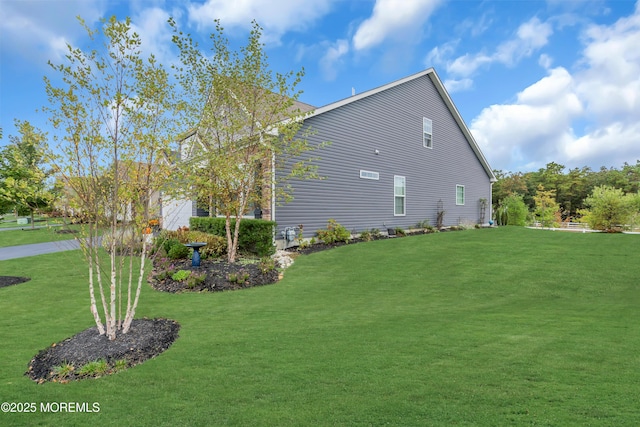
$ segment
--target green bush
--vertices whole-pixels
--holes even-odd
[[[206,273],[202,272],[202,273],[191,272],[191,273],[188,278],[187,276],[186,283],[188,288],[193,288],[198,285],[204,282],[206,277]]]
[[[372,240],[372,236],[370,231],[366,230],[365,230],[360,233],[360,239],[366,242]]]
[[[216,235],[201,231],[192,230],[185,233],[186,240],[184,243],[195,242],[203,242],[207,244],[200,249],[200,253],[203,258],[216,258],[221,256],[227,252],[227,244],[226,237]]]
[[[240,222],[239,239],[238,243],[239,251],[258,255],[259,256],[268,256],[275,253],[275,247],[273,243],[273,236],[276,223],[272,221],[253,219],[244,219]],[[190,220],[190,229],[204,232],[222,237],[226,240],[225,218],[197,217],[192,217]],[[233,233],[235,226],[235,221],[233,218],[230,225]]]
[[[162,246],[167,254],[169,254],[169,253],[174,246],[183,246],[183,244],[176,238],[167,238],[162,244]]]
[[[108,365],[106,361],[101,359],[96,361],[90,362],[81,367],[77,372],[78,375],[83,376],[100,376],[106,374],[108,370]]]
[[[498,206],[495,210],[496,222],[497,225],[508,225],[525,226],[528,219],[529,211],[527,206],[523,200],[523,196],[513,194],[501,200]]]
[[[583,214],[582,220],[588,223],[591,228],[595,230],[600,230],[608,232],[618,232],[622,231],[623,227],[631,222],[635,212],[636,196],[632,195],[625,195],[622,190],[606,186],[595,187],[590,196],[585,200],[585,204],[588,208],[580,212]]]
[[[199,250],[202,258],[216,258],[225,254],[227,249],[226,238],[200,231],[168,231],[164,230],[156,239],[154,246],[162,247],[168,255],[172,247],[178,245],[183,247],[185,243],[194,242],[203,242],[207,244]]]
[[[328,244],[332,244],[338,242],[343,242],[347,243],[351,237],[351,233],[343,226],[334,219],[329,219],[327,229],[322,229],[316,231],[317,236],[324,242]]]
[[[172,246],[167,254],[167,256],[171,259],[179,259],[188,258],[190,252],[189,248],[188,248],[182,244],[178,244]]]
[[[172,274],[171,278],[175,281],[183,281],[187,279],[191,274],[192,273],[188,270],[179,270]]]
[[[265,274],[276,269],[276,262],[273,258],[269,257],[264,257],[259,260],[258,266],[260,270],[263,274]]]

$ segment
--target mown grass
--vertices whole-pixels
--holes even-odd
[[[290,425],[563,425],[640,425],[638,402],[640,378],[640,339],[639,236],[552,232],[509,227],[411,237],[357,244],[298,258],[279,284],[229,293],[168,295],[144,289],[137,316],[173,318],[181,323],[180,339],[163,355],[114,376],[65,384],[34,384],[24,374],[28,360],[40,349],[92,326],[87,304],[86,279],[78,251],[0,262],[0,275],[28,275],[32,281],[0,290],[0,361],[0,400],[12,402],[100,402],[100,413],[0,413],[0,424],[17,425]]]
[[[66,233],[62,233],[63,230],[73,230],[80,231],[81,226],[77,225],[66,225],[46,226],[42,228],[32,228],[28,225],[17,229],[4,230],[0,231],[0,247],[5,247],[29,244],[67,240],[74,239],[75,234]],[[37,225],[37,227],[41,227],[43,225]]]
[[[14,228],[18,229],[22,228],[31,227],[31,223],[25,225],[21,225],[17,224],[17,218],[29,218],[30,221],[30,215],[20,215],[17,217],[12,213],[5,213],[0,215],[0,228]],[[34,217],[35,226],[38,226],[54,224],[58,224],[62,223],[61,218],[51,218],[36,214]]]

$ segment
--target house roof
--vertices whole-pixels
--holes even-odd
[[[466,139],[482,165],[490,179],[493,182],[497,181],[492,169],[484,156],[470,131],[465,123],[434,68],[430,68],[417,73],[384,85],[352,96],[324,106],[316,109],[306,116],[305,119],[319,115],[389,89],[424,76],[428,76],[444,101],[452,116],[458,125]]]

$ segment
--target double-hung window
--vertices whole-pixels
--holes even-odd
[[[394,216],[404,216],[406,209],[406,178],[403,176],[394,176]]]
[[[462,185],[456,185],[456,205],[464,205],[465,203],[465,187]]]
[[[432,120],[425,117],[423,117],[423,146],[426,148],[431,148],[433,147],[432,128]]]

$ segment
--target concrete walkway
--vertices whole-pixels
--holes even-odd
[[[75,240],[65,240],[61,241],[40,243],[0,248],[0,260],[6,260],[33,256],[57,252],[79,249],[79,243]]]

